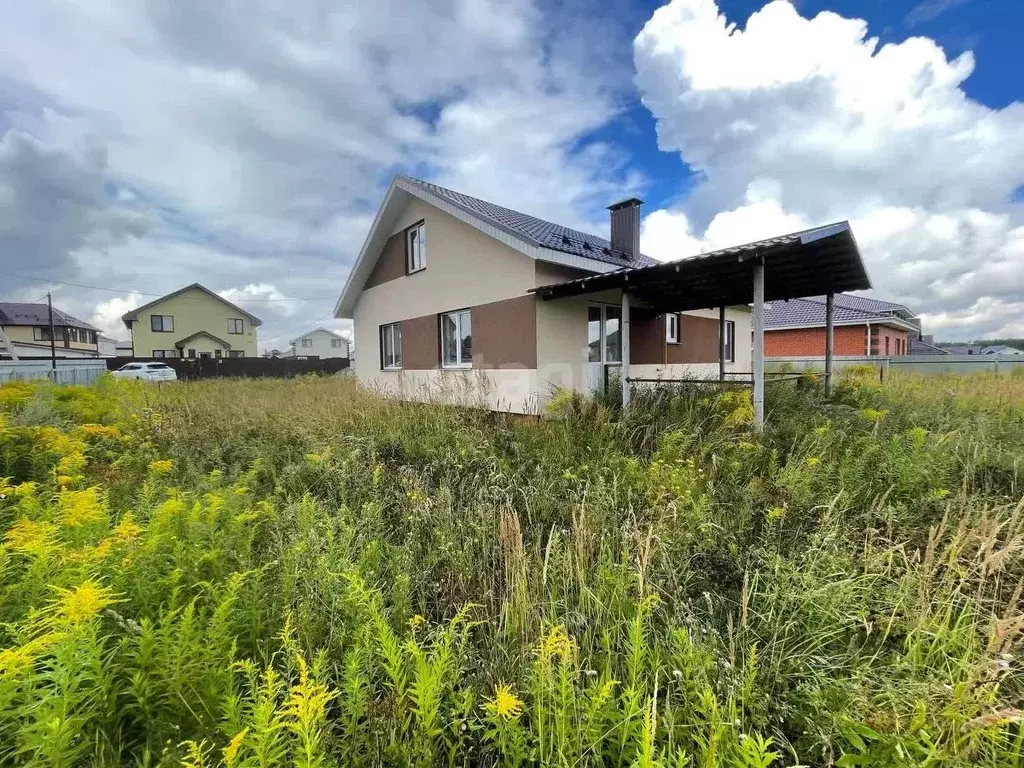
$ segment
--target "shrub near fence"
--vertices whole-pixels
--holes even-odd
[[[131,362],[159,362],[167,364],[175,370],[179,379],[199,379],[223,377],[263,377],[286,378],[311,373],[333,374],[347,369],[350,363],[348,358],[307,359],[278,358],[110,358],[106,360],[108,370],[116,370]]]

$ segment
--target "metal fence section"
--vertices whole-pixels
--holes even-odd
[[[893,357],[863,356],[835,356],[834,365],[836,372],[848,367],[869,365],[881,369],[882,373],[897,372],[907,372],[925,374],[967,374],[983,372],[1006,374],[1017,372],[1024,375],[1024,356],[1004,355],[910,355]],[[777,371],[788,366],[794,370],[824,371],[824,356],[806,357],[784,357],[768,358],[765,364]]]
[[[19,361],[0,360],[0,383],[11,381],[23,381],[45,379],[55,380],[58,384],[70,384],[87,385],[95,383],[107,370],[106,359],[61,359],[57,361],[57,367],[54,372],[51,367],[51,361],[47,359],[17,360]]]

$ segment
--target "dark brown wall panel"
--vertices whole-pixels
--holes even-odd
[[[630,364],[660,364],[664,363],[665,325],[664,315],[658,315],[648,311],[633,309],[630,314]]]
[[[679,344],[668,344],[668,364],[711,363],[717,363],[719,359],[719,323],[717,319],[681,314],[679,328]]]
[[[537,368],[536,322],[536,298],[532,295],[471,307],[474,368]]]
[[[387,240],[373,269],[365,284],[364,289],[397,279],[406,275],[405,231],[392,236]]]
[[[414,370],[434,369],[439,367],[440,360],[439,343],[439,328],[437,315],[429,315],[401,321],[402,341],[403,369]]]

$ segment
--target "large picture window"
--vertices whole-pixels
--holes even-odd
[[[441,317],[442,366],[446,368],[457,368],[472,367],[472,346],[471,313],[468,309],[444,314]]]
[[[725,349],[724,360],[727,362],[735,362],[735,321],[725,321]]]
[[[396,370],[402,368],[402,349],[401,326],[398,322],[380,326],[381,358],[381,368],[387,370]]]
[[[151,315],[151,332],[174,332],[174,320],[173,316],[167,315]]]
[[[406,235],[407,271],[410,274],[426,268],[426,247],[425,226],[422,222],[407,230]]]

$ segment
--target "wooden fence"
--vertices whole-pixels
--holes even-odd
[[[341,372],[349,367],[349,358],[304,359],[284,358],[135,358],[119,357],[106,359],[107,370],[116,370],[126,364],[133,362],[160,362],[166,364],[175,370],[179,379],[188,380],[224,377],[267,377],[286,378],[311,373],[332,374]]]

